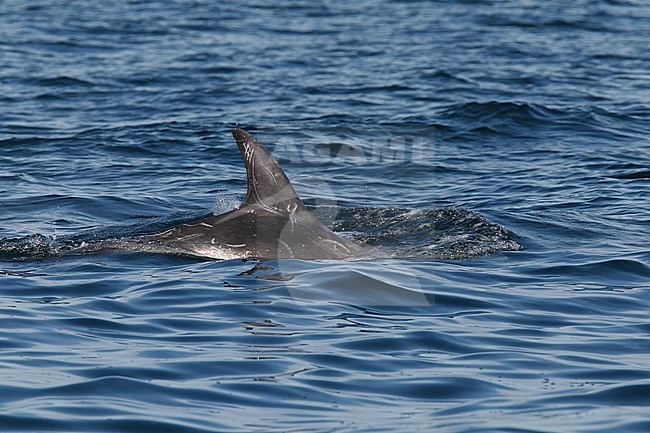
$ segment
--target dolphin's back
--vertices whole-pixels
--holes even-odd
[[[179,225],[162,232],[142,237],[143,241],[151,246],[166,245],[175,250],[189,254],[222,259],[231,258],[288,258],[311,259],[343,259],[359,254],[363,249],[355,243],[336,234],[323,225],[305,206],[297,195],[286,175],[277,162],[260,142],[244,130],[238,129],[232,131],[245,162],[247,174],[247,194],[241,206],[230,212]]]

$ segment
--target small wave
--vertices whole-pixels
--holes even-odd
[[[645,123],[641,123],[637,111],[627,112],[615,112],[596,105],[564,107],[550,107],[545,105],[533,103],[524,103],[513,101],[497,101],[479,102],[474,101],[449,105],[444,108],[439,114],[444,123],[448,123],[453,129],[460,131],[469,131],[482,134],[496,134],[514,137],[529,137],[531,130],[543,128],[545,135],[554,132],[564,135],[566,130],[575,133],[578,129],[581,134],[606,134],[616,138],[638,137],[641,132],[646,131]],[[621,127],[630,122],[634,123],[634,127]]]
[[[646,381],[637,381],[635,382],[619,384],[606,387],[581,395],[578,399],[583,402],[602,403],[610,405],[614,407],[622,405],[629,406],[646,406],[650,405],[650,384]],[[568,395],[559,397],[546,399],[550,403],[557,403],[567,401],[575,402],[577,397],[574,395]]]
[[[466,129],[468,124],[476,132],[491,132],[513,136],[528,135],[528,128],[554,123],[557,118],[567,114],[539,104],[532,104],[513,102],[488,101],[490,102],[469,102],[450,105],[441,112],[442,118],[462,129]]]
[[[12,137],[0,140],[0,148],[13,148],[21,150],[28,146],[31,148],[33,148],[42,144],[47,144],[53,140],[51,138],[37,137],[17,138],[19,137]]]
[[[402,84],[396,83],[387,83],[380,85],[369,85],[361,87],[342,85],[334,85],[327,87],[319,87],[311,86],[307,87],[303,90],[306,94],[315,95],[347,94],[358,95],[377,93],[406,92],[413,89]]]
[[[615,175],[609,176],[612,178],[624,180],[633,180],[646,179],[650,179],[650,171],[644,170],[646,171],[639,171],[635,172],[623,173]]]
[[[470,102],[449,105],[442,113],[443,117],[451,119],[462,118],[466,120],[485,121],[497,117],[501,118],[505,117],[515,120],[527,122],[550,119],[555,116],[564,114],[561,111],[549,108],[540,104],[532,104],[507,101],[503,102],[499,101],[477,102]]]
[[[433,70],[428,70],[421,73],[422,78],[428,79],[432,79],[447,82],[454,82],[467,84],[471,84],[473,82],[470,79],[441,69],[435,69]]]
[[[519,16],[511,14],[495,13],[485,14],[479,19],[479,23],[492,27],[516,27],[524,29],[536,28],[551,29],[558,31],[570,31],[578,29],[592,31],[616,31],[616,29],[608,25],[608,20],[612,17],[608,14],[602,13],[586,16],[577,13],[572,15],[570,14],[560,17],[555,17],[550,14],[532,14],[528,13]]]
[[[582,264],[557,266],[535,269],[531,274],[558,276],[564,276],[571,275],[579,277],[599,276],[600,281],[611,279],[618,281],[622,280],[644,282],[650,281],[650,267],[640,261],[629,259],[611,259],[602,261]]]
[[[77,78],[66,76],[57,76],[59,77],[43,78],[37,80],[37,84],[42,86],[53,87],[93,87],[95,84],[89,81]]]

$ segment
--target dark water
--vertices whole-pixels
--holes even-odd
[[[373,431],[506,432],[650,432],[650,142],[650,6],[644,1],[273,2],[153,1],[4,1],[0,2],[0,237],[5,239],[0,268],[0,430],[4,432],[346,432]],[[358,239],[400,254],[370,261],[205,261],[181,257],[115,252],[66,257],[49,254],[51,243],[86,233],[123,233],[238,205],[245,189],[244,168],[228,131],[235,126],[247,128],[271,147],[298,191],[326,223]]]

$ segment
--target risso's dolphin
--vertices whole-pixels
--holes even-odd
[[[173,251],[178,253],[218,259],[251,258],[343,259],[359,255],[365,249],[353,242],[338,235],[323,225],[304,205],[278,163],[257,139],[243,129],[235,129],[232,133],[244,158],[247,175],[247,194],[242,204],[232,211],[179,225],[158,233],[139,236],[137,240],[145,250]]]

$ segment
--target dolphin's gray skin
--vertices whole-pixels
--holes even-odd
[[[220,259],[244,258],[342,259],[359,255],[364,249],[360,246],[335,234],[314,217],[303,204],[278,163],[257,139],[242,129],[234,129],[233,135],[244,158],[247,174],[247,194],[241,206],[223,214],[183,224],[159,233],[141,236],[138,240],[147,249],[173,250],[185,254]]]

